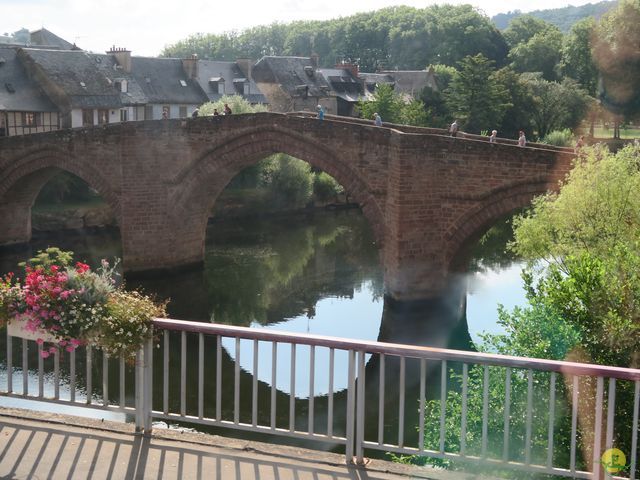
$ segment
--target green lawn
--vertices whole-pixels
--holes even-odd
[[[623,139],[629,139],[640,138],[640,128],[634,128],[620,128],[620,137]],[[613,138],[613,128],[611,127],[607,129],[601,126],[594,129],[594,134],[595,138]]]

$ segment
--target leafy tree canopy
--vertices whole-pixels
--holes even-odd
[[[446,101],[452,115],[462,122],[462,128],[471,133],[478,133],[482,130],[491,129],[494,125],[499,125],[506,109],[509,105],[506,90],[496,79],[492,61],[479,54],[472,57],[467,57],[458,64],[458,72],[454,76],[449,87],[445,93]]]
[[[636,116],[640,113],[640,27],[640,0],[621,0],[616,8],[603,17],[596,29],[596,34],[593,47],[595,61],[599,71],[601,80],[601,85],[599,96],[604,106],[615,113],[624,115],[629,118]]]
[[[549,194],[536,200],[531,214],[517,218],[515,222],[515,242],[512,247],[517,253],[530,260],[530,264],[524,275],[528,289],[530,308],[544,307],[562,318],[579,333],[580,343],[586,351],[588,360],[606,364],[637,368],[640,363],[640,250],[638,235],[640,220],[640,149],[630,146],[613,155],[603,148],[586,148],[558,194]]]
[[[391,7],[379,10],[326,21],[299,21],[286,24],[275,23],[267,26],[252,27],[241,32],[229,32],[221,34],[196,34],[167,47],[162,51],[162,56],[182,57],[195,53],[202,58],[231,61],[244,56],[256,60],[265,55],[296,55],[307,56],[317,53],[323,66],[332,66],[336,59],[347,59],[357,62],[363,71],[374,71],[379,68],[422,69],[430,63],[441,63],[453,65],[466,56],[480,53],[500,64],[504,63],[507,52],[506,41],[488,18],[469,5],[447,6],[430,6],[423,9],[408,7]]]

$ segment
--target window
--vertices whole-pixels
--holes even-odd
[[[122,122],[126,122],[128,119],[128,110],[126,109],[121,109],[120,112],[120,121]]]
[[[114,86],[118,92],[126,93],[128,91],[128,87],[127,80],[123,79],[119,79],[114,81]]]
[[[223,77],[211,77],[209,80],[209,87],[211,92],[214,93],[221,94],[221,95],[225,93],[225,87],[224,85],[225,81]]]
[[[99,110],[98,111],[98,123],[99,125],[104,124],[108,124],[109,122],[109,110],[101,109]]]
[[[22,112],[22,125],[25,127],[37,127],[38,125],[38,114],[33,112]]]
[[[149,105],[146,105],[144,108],[144,119],[147,120],[152,120],[153,118],[153,107]]]
[[[187,107],[185,106],[180,106],[179,109],[179,114],[180,118],[186,118],[187,116]]]
[[[94,121],[93,110],[89,109],[83,109],[82,112],[82,126],[90,126],[94,125]]]

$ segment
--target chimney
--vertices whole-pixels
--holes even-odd
[[[310,57],[311,61],[311,63],[314,69],[318,69],[319,67],[319,55],[316,53],[312,53]]]
[[[245,77],[249,80],[251,79],[251,71],[252,63],[251,59],[247,58],[237,58],[236,63],[239,68]]]
[[[125,48],[117,48],[113,45],[112,48],[108,51],[106,53],[114,56],[118,64],[125,73],[131,73],[131,52]]]
[[[194,53],[188,58],[182,59],[182,63],[183,69],[188,78],[193,79],[197,79],[198,75],[198,55]]]
[[[355,79],[359,78],[359,69],[358,65],[353,63],[341,62],[334,67],[337,69],[342,69],[350,71],[350,72]]]

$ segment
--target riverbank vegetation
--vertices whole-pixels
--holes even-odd
[[[510,246],[511,252],[529,261],[523,272],[528,303],[511,311],[499,306],[499,317],[505,333],[485,336],[479,350],[507,355],[573,361],[634,368],[640,367],[640,243],[637,236],[640,226],[640,148],[629,146],[614,154],[601,147],[586,148],[581,151],[574,168],[557,194],[548,194],[535,200],[532,208],[514,218],[514,239]],[[510,378],[509,459],[545,463],[549,436],[550,396],[536,394],[532,400],[527,400],[529,379],[523,372],[514,373]],[[481,455],[483,426],[484,388],[488,379],[489,424],[489,456],[502,457],[505,407],[505,373],[503,368],[470,366],[468,374],[467,397],[465,401],[467,455]],[[560,378],[555,382],[553,436],[555,444],[554,465],[570,466],[571,400],[576,385],[571,378]],[[580,417],[576,459],[578,468],[587,468],[593,455],[593,421],[595,382],[587,377],[576,382],[580,393],[577,409]],[[459,451],[463,406],[460,372],[454,368],[447,396],[446,451]],[[626,452],[631,452],[631,422],[621,421],[633,417],[633,382],[620,381],[617,385],[615,414],[617,418],[614,445]],[[440,414],[440,400],[427,402],[426,425],[437,424]],[[534,419],[530,433],[531,449],[526,453],[524,439],[527,434],[525,407],[532,401]],[[425,449],[439,450],[439,431],[427,427],[425,431]],[[550,373],[534,371],[531,381],[538,386],[550,385]],[[412,457],[403,461],[432,463],[457,468],[455,462]]]

